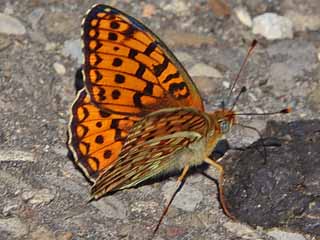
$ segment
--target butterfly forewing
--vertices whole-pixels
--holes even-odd
[[[109,189],[115,190],[133,185],[161,171],[165,166],[164,156],[174,156],[175,152],[190,144],[198,138],[206,124],[193,118],[189,112],[175,116],[171,111],[169,119],[156,115],[157,122],[153,123],[153,113],[163,109],[192,107],[198,117],[204,109],[199,93],[191,79],[182,66],[162,41],[139,21],[114,8],[104,5],[96,5],[88,12],[83,21],[83,31],[82,35],[84,60],[83,71],[85,90],[80,91],[72,107],[72,114],[69,126],[69,147],[73,154],[76,163],[90,180],[94,181],[99,177],[96,187],[100,184],[108,186],[102,190]],[[187,126],[200,130],[194,132],[180,126]],[[129,168],[134,163],[136,168]],[[120,182],[118,177],[125,177]],[[188,121],[194,125],[189,126]]]
[[[207,134],[207,132],[210,127],[210,121],[207,115],[192,108],[180,108],[178,109],[166,109],[157,111],[146,116],[141,120],[135,123],[128,136],[119,156],[118,161],[108,167],[97,179],[92,189],[92,194],[97,198],[108,192],[130,187],[135,185],[147,179],[155,176],[160,173],[175,169],[180,159],[176,158],[178,152],[184,150]]]
[[[149,112],[168,107],[191,106],[203,111],[203,104],[197,89],[184,69],[161,40],[146,27],[142,23],[120,11],[111,7],[103,5],[96,5],[88,13],[83,22],[84,64],[85,85],[91,97],[92,102],[100,108],[111,112],[129,115],[137,115],[142,116]]]

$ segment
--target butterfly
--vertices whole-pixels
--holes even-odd
[[[216,167],[223,173],[222,167],[213,160],[208,157],[222,136],[227,133],[235,122],[235,113],[232,109],[222,108],[210,113],[205,112],[203,102],[196,86],[182,65],[168,48],[155,34],[139,21],[115,8],[100,4],[92,7],[87,13],[82,23],[83,29],[82,33],[84,62],[83,66],[84,88],[79,91],[71,109],[71,116],[68,131],[68,146],[73,155],[76,165],[80,167],[85,175],[93,184],[91,191],[93,199],[97,199],[109,193],[135,186],[144,181],[172,171],[182,171],[177,182],[182,182],[190,167],[199,165],[205,162]],[[226,211],[226,207],[222,202],[222,206]],[[221,174],[220,180],[224,179]]]

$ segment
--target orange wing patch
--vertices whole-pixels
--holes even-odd
[[[203,104],[197,89],[188,75],[182,66],[168,49],[163,42],[141,23],[135,19],[113,8],[102,5],[97,5],[89,11],[83,23],[84,59],[85,57],[84,68],[85,84],[92,102],[99,107],[105,110],[126,115],[132,115],[143,116],[148,113],[162,108],[188,106],[196,107],[199,110],[203,110]]]
[[[79,92],[79,93],[75,102],[72,108],[72,116],[69,129],[69,147],[75,157],[75,161],[82,169],[87,177],[93,182],[102,170],[117,160],[117,159],[129,130],[139,118],[135,117],[130,117],[122,115],[109,113],[102,110],[90,103],[90,99],[87,95],[84,89]]]
[[[172,108],[157,111],[148,115],[134,125],[129,134],[118,158],[118,161],[106,168],[98,177],[92,188],[92,195],[97,199],[106,193],[134,186],[139,183],[162,172],[166,172],[177,159],[175,159],[175,153],[188,146],[193,143],[206,134],[208,130],[211,126],[210,121],[207,115],[192,108]]]

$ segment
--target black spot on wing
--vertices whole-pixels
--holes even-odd
[[[105,91],[105,89],[103,88],[99,88],[98,96],[99,100],[99,101],[103,101],[106,100]]]
[[[108,36],[108,40],[112,41],[116,41],[118,38],[117,34],[112,32],[109,32]]]
[[[122,59],[118,58],[114,58],[113,61],[112,65],[116,67],[118,67],[122,65],[123,61]]]
[[[105,159],[109,159],[112,155],[112,151],[110,150],[105,150],[104,154],[103,155]]]
[[[153,70],[156,77],[159,77],[162,73],[168,66],[169,62],[169,59],[166,57],[165,56],[163,63],[159,64],[154,66]]]
[[[129,52],[129,53],[128,57],[132,59],[136,58],[135,57],[138,53],[138,51],[132,48],[131,48]]]
[[[147,82],[147,84],[143,91],[143,94],[148,96],[152,96],[153,92],[153,90],[154,84],[151,82]]]
[[[169,82],[171,79],[178,78],[180,75],[178,71],[177,72],[173,74],[169,74],[165,79],[163,82],[164,83],[165,83]]]
[[[103,76],[102,75],[99,71],[95,70],[96,78],[96,82],[100,82],[98,81],[102,80]]]
[[[128,29],[122,32],[127,38],[132,37],[134,33],[136,30],[136,28],[131,25],[128,25]]]
[[[187,86],[184,82],[180,82],[182,83],[174,83],[170,84],[169,89],[170,94],[177,99],[182,99],[187,98],[190,94],[189,90]],[[184,91],[185,90],[184,94],[182,91]]]
[[[100,109],[99,113],[102,118],[106,118],[111,116],[111,113],[101,110]]]
[[[110,127],[114,129],[118,129],[119,123],[119,119],[113,119],[111,122],[111,123]]]
[[[120,25],[118,22],[114,21],[112,23],[111,21],[110,27],[113,29],[117,29],[121,26]]]
[[[138,78],[142,78],[143,75],[146,69],[146,66],[144,64],[140,63],[139,62],[139,67],[135,74],[136,77]]]
[[[112,93],[112,98],[115,100],[119,99],[121,95],[121,92],[120,91],[116,89],[117,90],[113,90]]]
[[[143,106],[142,101],[141,103],[141,98],[143,95],[144,94],[140,92],[136,92],[133,97],[133,100],[135,107],[142,108]]]
[[[121,84],[125,82],[125,76],[121,74],[119,74],[119,73],[115,75],[115,82],[119,84]]]
[[[154,42],[150,43],[146,49],[145,48],[144,54],[148,55],[149,57],[150,55],[153,51],[154,51],[157,46],[157,42]]]

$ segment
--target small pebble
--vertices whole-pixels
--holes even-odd
[[[55,195],[48,189],[42,189],[40,190],[35,192],[33,196],[29,201],[32,204],[38,205],[39,204],[47,204],[51,202],[54,198]]]
[[[236,222],[233,222],[229,221],[225,223],[224,226],[228,231],[232,232],[238,236],[244,239],[249,239],[262,240],[257,232],[252,228],[247,225]]]
[[[125,204],[117,198],[113,196],[109,196],[106,198],[101,199],[98,201],[93,201],[91,204],[100,211],[99,212],[100,214],[104,216],[108,216],[108,218],[117,219],[126,219],[127,217],[127,206],[123,205]]]
[[[253,21],[253,30],[252,30],[254,34],[259,34],[270,40],[279,39],[292,38],[293,36],[293,27],[292,23],[288,18],[281,16],[278,15],[274,13],[265,13],[254,18]]]
[[[176,14],[181,16],[182,15],[186,15],[190,10],[189,6],[188,6],[186,1],[180,0],[173,0],[175,1],[171,1],[170,4],[168,4],[165,2],[161,3],[160,6],[164,11],[167,11],[172,12]]]
[[[35,160],[34,154],[30,152],[21,151],[17,150],[11,150],[5,149],[7,150],[0,150],[0,162],[5,161],[15,161],[30,162],[34,162]]]
[[[82,64],[82,52],[81,43],[80,39],[76,39],[72,40],[68,40],[64,42],[64,48],[63,46],[62,54],[66,56],[69,56],[77,61],[78,64]]]
[[[15,203],[13,204],[12,204],[4,206],[3,210],[2,212],[4,216],[9,216],[12,212],[13,211],[19,208],[19,205]]]
[[[226,81],[223,81],[222,83],[223,87],[227,89],[230,88],[230,82]]]
[[[38,25],[39,22],[45,13],[45,10],[42,8],[37,8],[33,10],[27,17],[28,20],[31,24],[33,29],[36,29]]]
[[[305,240],[304,236],[298,233],[296,233],[288,232],[277,229],[274,229],[268,232],[269,235],[277,240]]]
[[[194,65],[189,71],[190,76],[195,77],[199,76],[208,77],[222,78],[222,74],[219,71],[212,67],[208,65],[201,63],[197,63],[199,64]]]
[[[54,68],[56,72],[60,75],[64,75],[66,73],[66,69],[65,69],[64,65],[60,64],[62,63],[55,62],[53,65]]]
[[[9,233],[12,238],[17,239],[25,239],[23,238],[28,232],[28,226],[25,224],[27,223],[20,220],[20,219],[16,217],[11,217],[13,218],[0,218],[0,234],[7,233]]]
[[[246,8],[240,7],[239,7],[235,9],[235,13],[238,18],[242,24],[243,24],[248,27],[252,27],[252,19],[249,13]]]
[[[197,189],[187,184],[184,184],[184,185],[180,191],[176,196],[172,204],[174,207],[190,212],[194,211],[197,205],[201,202],[203,198],[203,194]],[[162,190],[167,203],[168,202],[176,188],[176,182],[174,181],[170,181],[163,185]]]
[[[26,30],[23,24],[17,19],[8,15],[1,13],[0,14],[0,33],[18,35],[22,35],[26,33]]]

